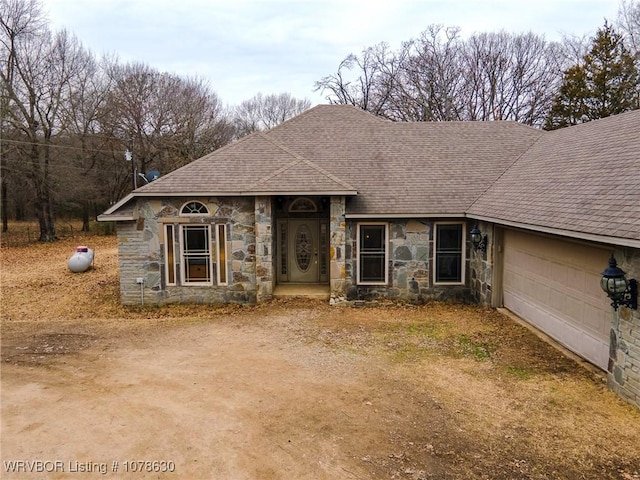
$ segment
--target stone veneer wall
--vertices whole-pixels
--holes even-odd
[[[613,315],[612,327],[610,334],[610,355],[607,378],[609,387],[621,397],[640,408],[640,310],[633,310],[621,306]],[[614,254],[619,267],[626,273],[627,280],[633,278],[640,282],[640,249],[618,247]]]
[[[469,259],[470,287],[474,298],[477,303],[488,306],[492,305],[492,283],[494,263],[494,253],[493,249],[494,237],[494,229],[493,225],[485,222],[471,222],[467,224],[467,236],[472,227],[477,224],[478,228],[483,235],[487,235],[486,244],[486,251],[477,250],[471,245],[469,249]]]
[[[257,301],[260,302],[271,299],[273,295],[274,277],[274,250],[273,239],[274,223],[271,198],[266,196],[260,196],[255,198],[255,239],[256,279]]]
[[[468,303],[473,300],[470,288],[465,285],[455,286],[433,286],[431,279],[433,275],[432,268],[433,222],[429,220],[415,219],[401,219],[389,222],[389,276],[387,285],[357,285],[357,224],[366,222],[349,221],[346,225],[346,296],[348,301],[369,300],[380,298],[394,299],[416,303],[422,303],[432,300],[454,300]],[[467,255],[465,269],[469,261]]]
[[[256,269],[255,206],[253,196],[232,198],[170,198],[162,200],[152,200],[138,199],[138,221],[119,222],[117,230],[119,257],[121,301],[125,305],[146,304],[158,305],[176,302],[211,303],[256,303]],[[165,244],[163,224],[188,223],[198,224],[209,223],[213,225],[223,223],[227,225],[227,259],[228,285],[198,286],[167,286],[165,278]],[[212,215],[187,217],[178,215],[180,207],[188,200],[202,201],[209,209]],[[137,277],[143,279],[143,289],[136,281]],[[179,252],[178,243],[175,252]]]
[[[330,303],[333,304],[344,302],[346,297],[345,289],[346,287],[346,270],[345,263],[347,255],[345,210],[346,212],[345,196],[333,196],[330,201],[330,222],[329,226],[330,238],[330,270]]]

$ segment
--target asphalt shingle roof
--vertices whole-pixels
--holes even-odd
[[[638,110],[546,133],[505,172],[468,210],[469,214],[532,225],[590,234],[640,240],[640,110]]]
[[[564,230],[640,240],[640,110],[552,132],[546,132],[514,122],[430,122],[398,123],[386,121],[354,107],[341,105],[320,105],[266,132],[253,134],[201,158],[137,190],[136,195],[178,195],[347,194],[347,214],[353,216],[407,216],[468,215]]]
[[[380,215],[462,214],[486,187],[488,182],[492,182],[527,148],[541,135],[538,130],[512,122],[434,122],[398,123],[383,120],[354,107],[333,105],[316,107],[266,133],[268,137],[341,178],[346,179],[357,189],[358,195],[347,200],[347,213],[351,215]]]
[[[205,156],[155,181],[136,190],[136,194],[151,195],[246,195],[265,191],[278,192],[300,191],[303,184],[301,174],[310,182],[310,192],[318,191],[322,189],[345,192],[356,191],[353,187],[279,145],[271,141],[262,133],[256,133]]]

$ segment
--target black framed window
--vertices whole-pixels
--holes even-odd
[[[461,223],[435,223],[435,230],[434,263],[435,267],[434,278],[434,283],[438,283],[459,284],[464,283],[464,225]]]
[[[388,228],[386,223],[376,223],[372,224],[358,224],[358,275],[357,282],[360,284],[385,284],[387,277],[387,246]]]

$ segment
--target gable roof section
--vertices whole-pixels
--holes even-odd
[[[640,110],[630,112],[547,133],[478,198],[468,211],[469,215],[505,222],[511,222],[532,228],[544,227],[565,231],[576,236],[583,234],[628,239],[635,245],[640,239]]]
[[[538,130],[513,122],[392,122],[383,120],[354,107],[341,105],[323,105],[314,108],[265,133],[268,137],[286,146],[289,150],[337,176],[348,180],[358,191],[358,196],[347,200],[347,215],[351,217],[388,216],[462,215],[486,188],[487,184],[495,181],[514,160],[535,142],[543,134]]]
[[[211,153],[135,191],[136,196],[201,196],[274,194],[298,192],[341,195],[352,195],[357,193],[351,185],[276,143],[273,139],[269,139],[262,133],[258,132]]]
[[[312,194],[357,195],[356,189],[347,183],[332,175],[305,159],[298,159],[249,186],[248,190],[254,194],[294,194],[299,195]]]

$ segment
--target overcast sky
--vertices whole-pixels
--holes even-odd
[[[463,37],[478,32],[506,31],[511,33],[532,32],[543,35],[549,40],[559,40],[563,34],[592,36],[605,20],[614,21],[618,12],[619,0],[283,0],[42,0],[53,30],[66,28],[77,36],[83,44],[96,54],[114,53],[123,61],[141,61],[161,71],[206,78],[225,105],[234,105],[259,93],[267,94],[288,92],[297,98],[308,98],[313,104],[325,103],[320,93],[313,91],[314,82],[327,75],[335,73],[340,62],[347,55],[384,41],[396,49],[401,42],[417,36],[431,24],[461,27]]]

